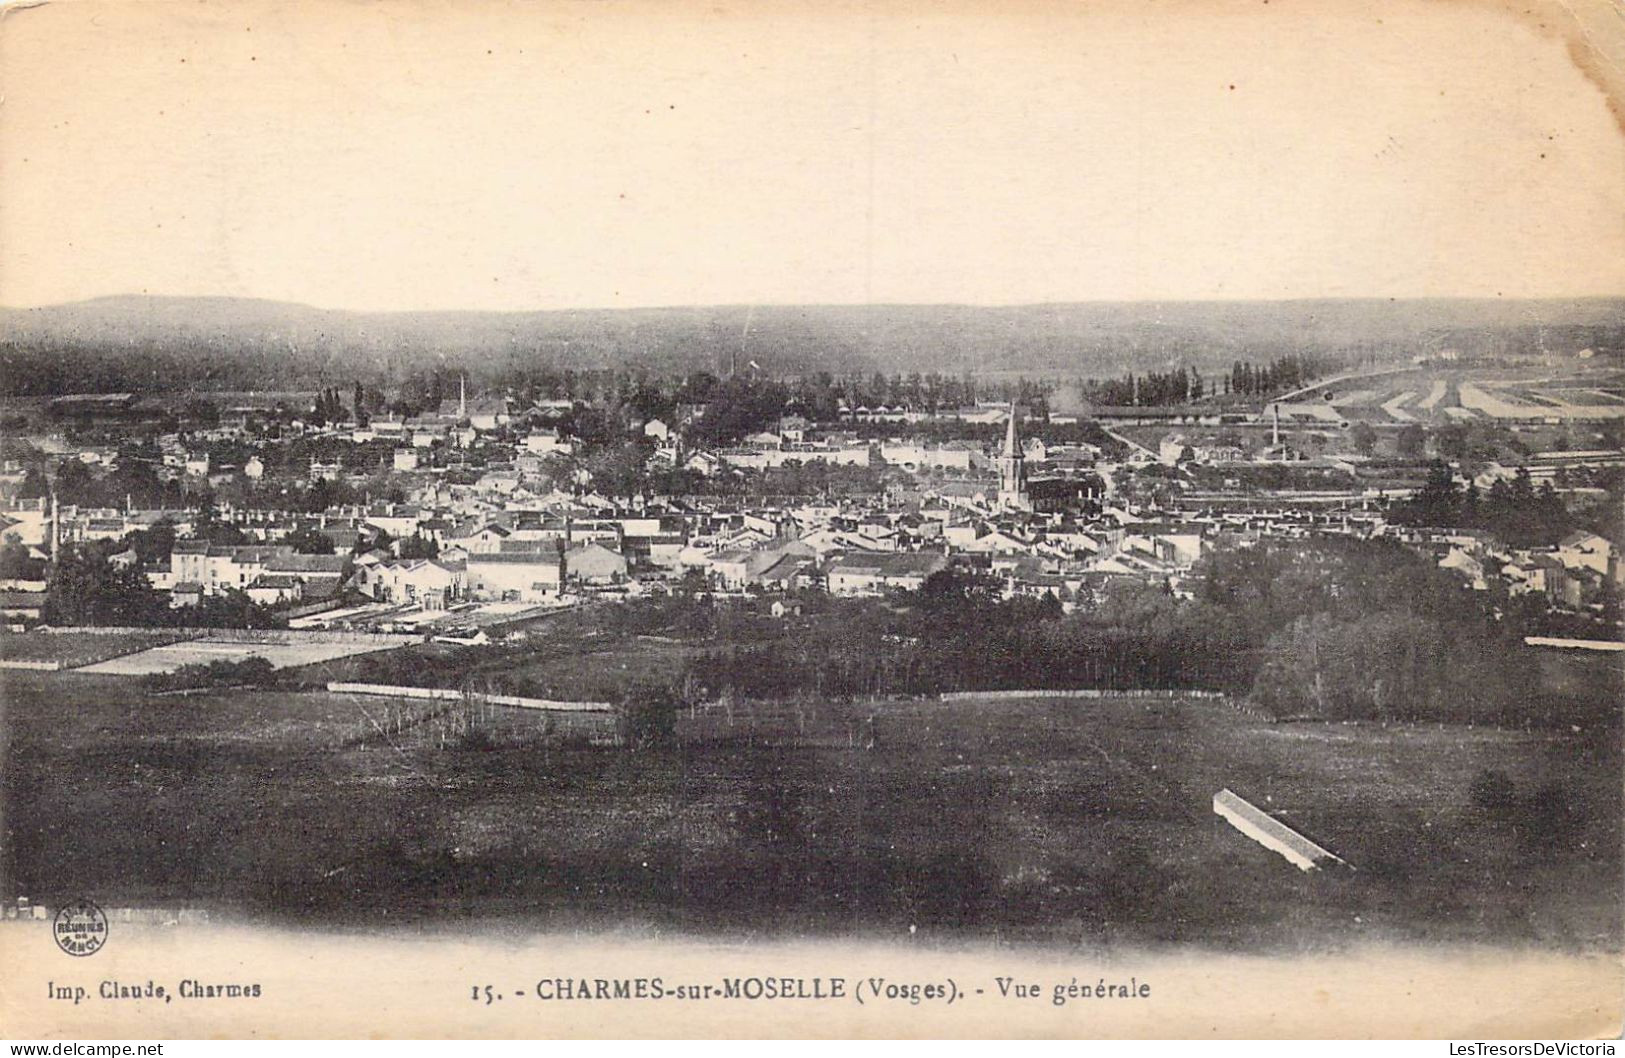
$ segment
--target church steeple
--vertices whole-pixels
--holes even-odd
[[[1027,500],[1024,476],[1024,458],[1017,431],[1017,406],[1013,400],[1009,408],[1004,446],[998,464],[1000,478],[998,500],[1000,506],[1009,509],[1026,509]]]

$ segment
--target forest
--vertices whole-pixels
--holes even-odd
[[[1412,497],[1389,506],[1388,517],[1397,525],[1484,530],[1513,548],[1540,548],[1553,546],[1566,534],[1577,529],[1586,529],[1616,538],[1622,535],[1621,476],[1613,471],[1603,483],[1607,494],[1591,504],[1569,508],[1549,481],[1536,487],[1527,468],[1519,466],[1510,479],[1498,479],[1487,489],[1479,489],[1472,481],[1458,486],[1454,472],[1447,464],[1437,461],[1430,465],[1426,482]]]
[[[1194,598],[1180,598],[1159,585],[1123,581],[1087,594],[1069,614],[1054,599],[1004,598],[1000,581],[954,569],[936,575],[919,591],[876,600],[810,597],[800,618],[787,625],[760,624],[693,598],[629,604],[618,609],[622,633],[674,635],[700,648],[679,678],[691,698],[730,694],[750,698],[909,696],[968,690],[1090,688],[1223,690],[1247,698],[1277,717],[1524,722],[1533,684],[1516,628],[1499,619],[1490,601],[1420,555],[1388,543],[1330,539],[1269,544],[1211,552],[1196,568]]]
[[[673,376],[704,369],[723,376],[754,361],[770,376],[931,372],[956,377],[1011,372],[1071,379],[1120,371],[1163,372],[1182,363],[1218,380],[1237,360],[1264,365],[1285,356],[1309,356],[1353,366],[1395,362],[1426,348],[1451,348],[1466,356],[1516,356],[1546,350],[1625,354],[1625,329],[1618,299],[1522,300],[1351,299],[1269,302],[1112,302],[999,306],[929,305],[724,306],[502,313],[452,312],[353,313],[248,299],[124,297],[26,309],[0,309],[0,380],[7,395],[248,389],[312,391],[360,379],[366,386],[393,389],[401,379],[438,369],[469,374],[471,385],[484,391],[518,385],[539,368],[585,371],[630,367]]]
[[[1096,404],[1123,406],[1161,406],[1182,404],[1217,396],[1268,397],[1298,388],[1327,372],[1327,365],[1313,358],[1296,355],[1285,355],[1263,364],[1236,360],[1227,373],[1211,373],[1205,377],[1199,369],[1185,366],[1162,372],[1152,371],[1141,375],[1129,374],[1121,378],[1099,381],[1091,379],[1080,384],[1080,391],[1086,401]]]

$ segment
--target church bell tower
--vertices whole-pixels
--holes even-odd
[[[1017,406],[1012,400],[1009,410],[1003,450],[998,461],[999,481],[998,504],[1005,509],[1026,509],[1028,505],[1026,491],[1024,467],[1024,458],[1017,431]]]

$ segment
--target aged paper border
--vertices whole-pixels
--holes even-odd
[[[71,959],[56,950],[44,923],[0,923],[0,1030],[13,1037],[380,1037],[980,1037],[1615,1037],[1621,1032],[1625,976],[1619,953],[1569,954],[1531,950],[1366,948],[1297,954],[1249,955],[1181,950],[1101,953],[992,948],[902,936],[862,941],[727,940],[607,933],[599,938],[478,930],[472,935],[399,929],[381,917],[376,934],[224,922],[159,925],[118,924],[107,948],[94,959]],[[545,977],[659,977],[669,984],[721,976],[844,978],[851,989],[866,978],[984,990],[956,1001],[802,1000],[760,1001],[544,1001],[520,994]],[[1444,0],[1440,5],[1494,10],[1564,43],[1576,67],[1603,93],[1621,131],[1625,133],[1625,9],[1608,0],[1523,4],[1500,0]],[[174,992],[181,980],[258,983],[258,1000],[101,1000],[97,994],[108,980],[137,988],[156,981]],[[15,23],[40,7],[75,9],[75,17],[93,18],[96,0],[61,0],[49,5],[13,3],[0,16],[0,64],[50,60],[9,48]],[[1151,985],[1149,998],[1052,1000],[1054,986],[1131,980]],[[6,167],[48,131],[1,109],[0,196]],[[1234,8],[1227,0],[1180,0],[1154,6],[1154,18]],[[570,17],[620,17],[637,33],[638,5],[614,3],[603,8],[568,5]],[[985,17],[1034,11],[1028,0],[963,0]],[[1000,977],[1040,986],[1036,998],[998,1000],[988,995]],[[163,33],[180,5],[124,0],[143,7],[155,33]],[[428,1],[410,5],[418,17],[460,18],[461,7]],[[45,999],[48,987],[85,988],[83,1003]],[[1382,4],[1350,0],[1319,10],[1380,12]],[[489,983],[506,996],[495,1004],[472,999],[469,991]],[[716,7],[716,17],[752,17],[744,7]],[[842,3],[826,9],[849,18],[865,9]],[[305,6],[347,7],[342,0],[304,0]],[[801,15],[811,25],[822,9],[807,3]]]

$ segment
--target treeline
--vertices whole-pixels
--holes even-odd
[[[901,613],[870,603],[836,620],[823,620],[775,642],[707,652],[690,661],[687,679],[711,696],[727,693],[752,698],[907,696],[974,690],[1099,687],[1129,689],[1243,687],[1247,671],[1245,657],[1237,652],[1229,629],[1156,589],[1129,589],[1099,610],[1063,616],[1054,600],[999,600],[994,587],[952,588],[940,583],[931,585]]]
[[[940,444],[952,441],[975,442],[985,447],[999,445],[1007,429],[1003,420],[995,422],[975,422],[954,418],[902,424],[882,421],[858,421],[842,427],[862,440],[882,441],[901,436],[929,444]],[[1058,423],[1031,418],[1023,408],[1020,430],[1023,439],[1037,437],[1049,445],[1090,444],[1110,454],[1118,455],[1126,451],[1126,446],[1105,432],[1099,423],[1092,420]]]
[[[706,370],[664,375],[640,368],[600,369],[539,369],[504,375],[485,392],[499,392],[523,408],[554,401],[600,409],[612,421],[641,423],[655,417],[671,423],[682,412],[705,406],[714,413],[712,429],[725,439],[756,429],[789,413],[817,422],[837,421],[845,408],[905,407],[929,414],[988,401],[1018,401],[1032,414],[1044,415],[1054,382],[1035,379],[994,379],[938,373],[840,374],[824,371],[788,376],[768,373],[743,360],[735,370],[718,373]],[[399,414],[416,414],[457,396],[462,370],[440,368],[410,375],[397,388],[386,406]]]
[[[1476,529],[1487,531],[1509,546],[1521,548],[1550,546],[1584,523],[1582,519],[1570,511],[1548,481],[1536,489],[1527,468],[1519,467],[1511,481],[1497,479],[1488,490],[1480,490],[1472,481],[1458,487],[1451,467],[1435,461],[1423,486],[1411,497],[1390,506],[1389,519],[1398,525]]]
[[[1560,714],[1540,703],[1520,616],[1497,618],[1482,596],[1430,560],[1396,544],[1331,538],[1218,550],[1198,564],[1190,595],[1176,595],[1164,585],[1122,579],[1083,595],[1070,614],[1053,598],[1005,597],[1002,580],[953,568],[929,579],[920,591],[852,600],[811,591],[791,598],[792,613],[771,618],[764,604],[715,601],[698,582],[670,595],[603,607],[555,629],[550,638],[437,651],[408,651],[357,659],[358,679],[437,686],[464,686],[549,697],[617,697],[626,675],[579,664],[581,653],[648,635],[681,642],[661,682],[684,701],[848,699],[1010,689],[1218,690],[1245,697],[1280,718],[1554,724]]]
[[[954,571],[934,576],[921,591],[884,600],[831,600],[831,608],[768,640],[725,639],[692,659],[681,679],[707,696],[727,694],[755,698],[903,696],[970,690],[1094,688],[1137,689],[1213,689],[1248,695],[1269,712],[1285,717],[1503,722],[1529,719],[1527,705],[1535,688],[1518,629],[1506,626],[1456,577],[1407,549],[1389,543],[1328,539],[1220,550],[1206,557],[1195,572],[1195,598],[1181,598],[1156,585],[1120,582],[1086,598],[1068,615],[1054,599],[1002,598],[998,582]]]
[[[387,483],[389,444],[354,445],[328,438],[301,439],[262,447],[266,481],[233,480],[224,485],[240,503],[312,513],[369,499],[386,499],[398,488]],[[88,508],[170,509],[211,506],[215,499],[215,489],[202,477],[160,475],[163,460],[152,445],[139,443],[120,445],[114,466],[99,471],[74,458],[58,460],[50,467],[42,454],[33,454],[17,494],[19,499],[35,499],[55,493],[61,505]],[[310,459],[327,459],[340,463],[345,473],[373,473],[374,478],[358,487],[346,481],[321,478],[311,482],[307,474]],[[219,441],[206,446],[215,467],[241,466],[254,451],[243,445]]]
[[[1176,370],[1162,373],[1150,372],[1142,375],[1128,374],[1121,378],[1102,381],[1089,380],[1082,385],[1083,396],[1092,403],[1115,406],[1160,406],[1182,404],[1201,399],[1209,391],[1210,381],[1203,379],[1199,371],[1182,366]]]
[[[1518,659],[1516,647],[1502,638],[1456,621],[1431,620],[1395,607],[1366,615],[1339,618],[1325,611],[1299,617],[1269,639],[1251,697],[1273,715],[1342,720],[1462,720],[1488,722],[1511,721],[1534,688],[1527,662]]]
[[[1282,356],[1262,365],[1238,361],[1232,365],[1230,373],[1223,380],[1224,392],[1252,396],[1270,396],[1303,387],[1325,372],[1325,365],[1311,358],[1296,356]]]
[[[1439,569],[1430,559],[1394,542],[1333,538],[1315,541],[1265,543],[1250,548],[1218,551],[1204,560],[1197,588],[1198,600],[1214,606],[1234,620],[1248,648],[1257,650],[1258,665],[1252,682],[1252,699],[1275,715],[1349,719],[1507,722],[1526,719],[1536,680],[1521,641],[1524,630],[1498,621],[1481,593],[1472,592],[1455,574]]]
[[[98,474],[78,459],[70,458],[59,461],[49,476],[40,462],[30,466],[19,491],[19,498],[26,499],[48,496],[53,487],[60,504],[91,508],[125,508],[126,502],[146,509],[181,507],[192,501],[198,491],[181,478],[162,479],[157,472],[161,459],[148,455],[145,445],[122,446],[117,461],[112,468]]]
[[[1236,361],[1227,374],[1219,373],[1204,377],[1198,369],[1183,365],[1173,370],[1162,372],[1130,373],[1118,378],[1104,380],[1088,379],[1079,383],[1079,389],[1085,400],[1095,404],[1114,406],[1162,406],[1184,404],[1212,396],[1235,394],[1251,397],[1265,397],[1299,388],[1326,372],[1327,364],[1316,358],[1286,354],[1263,364]]]
[[[119,542],[103,541],[64,546],[55,565],[50,570],[42,613],[43,622],[51,625],[250,628],[258,629],[286,627],[286,620],[273,610],[254,602],[245,592],[234,590],[203,596],[199,605],[177,609],[170,606],[168,596],[154,589],[139,564],[112,560],[112,555],[137,546],[132,535]]]

